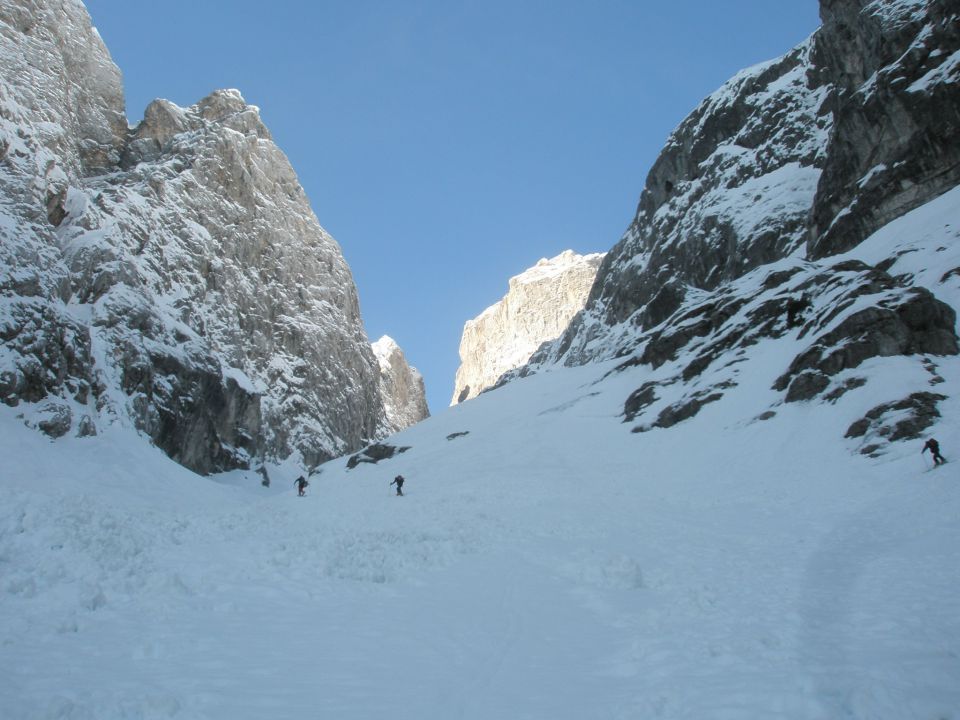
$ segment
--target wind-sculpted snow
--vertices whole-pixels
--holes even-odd
[[[159,99],[147,108],[142,123],[127,131],[118,72],[79,2],[4,2],[0,8],[4,44],[0,48],[0,268],[0,338],[0,394],[4,403],[21,406],[27,424],[57,429],[49,434],[92,433],[106,422],[131,422],[180,463],[204,473],[297,455],[307,466],[363,446],[389,430],[377,384],[380,371],[364,331],[353,279],[336,242],[319,226],[295,174],[253,108],[235,90],[217,91],[187,109]]]

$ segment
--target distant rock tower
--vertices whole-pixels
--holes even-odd
[[[384,336],[371,345],[380,367],[379,389],[386,414],[386,422],[390,432],[398,432],[429,417],[429,411],[426,399],[424,382],[420,373],[409,365],[402,351],[395,341],[388,336]]]
[[[564,331],[572,318],[584,307],[604,254],[580,255],[568,250],[551,259],[542,259],[533,267],[510,279],[508,292],[500,301],[486,309],[480,316],[465,323],[459,351],[461,360],[456,376],[452,405],[474,397],[494,384],[506,372],[523,365],[542,343],[556,338]]]

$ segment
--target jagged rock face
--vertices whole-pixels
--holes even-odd
[[[126,142],[127,125],[121,76],[82,5],[74,0],[3,0],[0,4],[0,37],[3,45],[4,117],[9,120],[27,114],[40,131],[42,143],[56,155],[62,170],[73,175],[86,175],[108,170],[115,165]],[[15,91],[6,83],[16,83]]]
[[[960,156],[957,90],[960,67],[960,19],[955,2],[935,0],[823,0],[821,12],[825,25],[804,43],[781,58],[741,72],[705,101],[675,130],[649,174],[633,223],[605,260],[585,309],[560,340],[535,358],[576,364],[632,352],[638,331],[653,328],[673,315],[691,294],[709,292],[757,268],[798,252],[815,259],[850,249],[883,224],[960,183]]]
[[[401,349],[391,337],[383,336],[371,346],[378,361],[380,369],[380,391],[386,414],[386,422],[392,432],[398,432],[427,418],[429,414],[423,378],[417,370],[409,365]]]
[[[957,355],[960,349],[956,332],[956,312],[925,288],[911,287],[906,281],[859,261],[849,260],[839,263],[800,262],[787,268],[759,269],[712,295],[709,302],[689,301],[671,322],[641,335],[637,353],[620,365],[620,369],[647,364],[658,376],[635,390],[624,403],[624,417],[639,431],[669,427],[698,413],[704,405],[721,399],[726,391],[740,383],[741,362],[748,349],[763,341],[794,337],[808,343],[771,387],[788,403],[820,399],[831,403],[846,392],[866,384],[865,378],[850,375],[868,360],[901,355]],[[659,402],[664,389],[682,387],[681,400],[667,404]],[[929,361],[924,361],[926,370],[933,376]]]
[[[119,74],[79,2],[0,2],[3,38],[0,119],[0,263],[0,292],[6,300],[0,311],[0,399],[10,405],[48,401],[70,409],[79,430],[89,434],[98,422],[132,422],[173,458],[202,473],[248,465],[253,457],[282,458],[297,451],[307,465],[362,447],[388,430],[378,388],[379,369],[361,322],[355,285],[337,244],[319,225],[292,168],[261,122],[257,108],[247,105],[237,91],[218,91],[187,109],[159,99],[150,105],[138,127],[127,132]]]
[[[811,257],[822,257],[851,249],[879,227],[960,183],[960,104],[956,95],[960,77],[960,8],[955,0],[906,0],[860,3],[826,0],[820,4],[823,23],[816,46],[815,73],[833,88],[828,106],[834,118],[834,135],[813,208],[810,247]]]
[[[742,72],[704,102],[676,129],[651,170],[634,219],[620,243],[608,254],[590,298],[591,315],[607,326],[631,320],[633,324],[647,329],[661,322],[679,307],[689,287],[711,289],[760,265],[782,257],[800,247],[806,238],[807,220],[824,159],[823,150],[830,128],[830,117],[821,111],[828,93],[809,84],[807,74],[812,45],[808,42],[780,59]],[[581,348],[574,348],[573,354],[580,358]]]
[[[465,324],[460,346],[461,364],[457,371],[452,405],[462,402],[493,386],[503,373],[523,365],[542,343],[560,335],[577,312],[582,309],[604,254],[579,255],[569,250],[551,259],[542,259],[533,267],[509,280],[509,291],[499,302],[485,310],[481,315]]]

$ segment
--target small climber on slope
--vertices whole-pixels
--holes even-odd
[[[305,494],[305,490],[309,483],[302,475],[294,481],[298,488],[298,496],[303,497]]]
[[[930,438],[926,442],[921,452],[921,455],[929,449],[933,458],[935,467],[946,462],[940,453],[939,448],[939,443],[934,438]]]

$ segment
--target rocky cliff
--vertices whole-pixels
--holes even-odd
[[[543,342],[554,339],[560,335],[577,312],[583,307],[604,254],[579,255],[569,250],[551,259],[542,259],[533,267],[510,279],[508,292],[500,301],[485,310],[481,315],[465,324],[460,345],[461,366],[457,370],[452,404],[463,402],[495,384],[502,374],[524,364]]]
[[[188,109],[157,99],[134,129],[127,126],[120,75],[81,4],[72,0],[0,0],[0,339],[0,400],[21,408],[24,420],[54,435],[95,433],[114,422],[132,423],[173,458],[198,472],[213,472],[297,454],[307,466],[360,447],[389,429],[378,386],[379,366],[364,332],[353,279],[336,242],[321,228],[291,166],[262,123],[258,111],[233,90],[217,91]]]
[[[429,417],[429,412],[423,378],[417,370],[409,365],[403,352],[394,340],[388,336],[383,336],[372,345],[380,370],[380,391],[386,414],[386,422],[392,432],[397,432],[413,425]]]
[[[935,376],[933,356],[958,353],[954,293],[959,273],[942,238],[955,242],[950,225],[915,236],[892,237],[886,228],[912,210],[930,206],[960,183],[960,8],[949,0],[822,0],[822,27],[807,41],[780,58],[743,71],[700,104],[671,135],[648,176],[635,216],[620,242],[607,254],[585,308],[558,340],[542,349],[519,375],[556,362],[572,365],[619,357],[623,367],[649,366],[652,378],[625,400],[624,417],[639,429],[668,426],[696,414],[705,403],[719,400],[737,381],[737,365],[747,346],[788,336],[806,341],[805,350],[785,362],[774,385],[785,402],[831,399],[867,380],[849,373],[871,359],[907,355]],[[889,400],[888,408],[911,408],[929,419],[944,395],[928,398],[925,379],[910,394]],[[903,256],[929,257],[937,251],[948,265],[934,271],[916,267]]]

